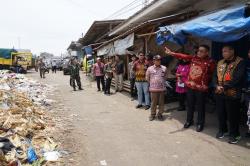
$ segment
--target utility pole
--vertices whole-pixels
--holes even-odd
[[[21,49],[21,40],[19,36],[18,39],[18,48]]]

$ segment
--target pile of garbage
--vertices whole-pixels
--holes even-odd
[[[57,146],[50,134],[54,129],[53,119],[48,114],[47,106],[51,104],[52,100],[46,99],[46,95],[51,92],[53,88],[33,80],[27,78],[23,75],[0,70],[0,166],[6,166],[37,165],[48,164],[47,161],[57,161],[61,155],[56,150]]]
[[[45,106],[52,105],[50,104],[54,101],[47,99],[47,96],[45,95],[53,91],[53,87],[48,85],[42,84],[37,81],[30,79],[26,77],[22,74],[11,73],[10,71],[6,70],[0,70],[0,90],[5,90],[7,91],[14,90],[21,93],[25,93],[29,99],[30,99],[35,103],[33,104],[41,106]]]

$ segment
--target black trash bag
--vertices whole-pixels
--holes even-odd
[[[11,149],[15,147],[10,141],[9,139],[4,137],[0,137],[0,149],[4,152],[2,153],[7,154],[10,150],[11,152]]]

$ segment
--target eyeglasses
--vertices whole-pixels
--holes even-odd
[[[144,56],[144,54],[140,54],[139,56]]]

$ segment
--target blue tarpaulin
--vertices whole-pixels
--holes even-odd
[[[11,59],[11,53],[16,52],[18,52],[14,49],[10,49],[0,48],[0,58],[9,59]]]
[[[93,51],[91,46],[88,46],[84,47],[85,54],[90,55],[92,55],[92,51]]]
[[[201,16],[190,21],[182,23],[170,25],[168,26],[160,27],[157,33],[157,43],[160,45],[167,41],[175,43],[181,45],[185,44],[187,39],[186,40],[187,35],[191,35],[208,39],[213,41],[220,42],[229,42],[234,41],[240,39],[245,36],[250,34],[250,17],[245,16],[245,12],[246,6],[236,6],[238,7],[233,7],[221,10],[207,15]]]

